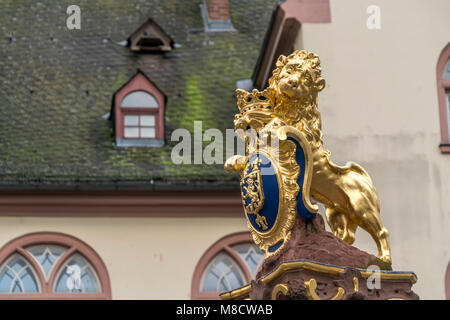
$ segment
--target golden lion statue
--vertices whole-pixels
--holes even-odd
[[[269,87],[264,92],[268,91],[273,100],[273,109],[269,114],[256,111],[241,114],[235,118],[235,129],[245,129],[252,128],[259,130],[276,118],[302,132],[309,143],[312,151],[313,167],[311,186],[311,197],[326,206],[326,218],[335,236],[352,245],[355,239],[355,232],[358,226],[367,231],[376,242],[378,249],[378,257],[387,263],[391,263],[389,235],[380,218],[380,206],[376,190],[369,175],[362,167],[355,163],[349,162],[343,167],[335,165],[330,159],[330,152],[322,147],[321,117],[318,108],[318,94],[325,86],[325,82],[321,75],[320,59],[316,54],[302,50],[295,52],[288,56],[280,56],[269,82]],[[238,155],[226,160],[225,169],[234,172],[242,170],[242,165],[245,160]],[[237,89],[238,98],[249,92]]]

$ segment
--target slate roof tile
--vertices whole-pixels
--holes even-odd
[[[224,172],[223,165],[174,165],[171,160],[171,148],[176,144],[170,141],[171,132],[178,128],[186,128],[192,132],[194,120],[203,120],[203,129],[217,128],[223,131],[232,127],[233,117],[237,110],[234,95],[236,80],[250,78],[276,0],[230,0],[231,20],[237,32],[205,33],[199,5],[202,0],[142,0],[76,1],[81,9],[81,30],[67,30],[66,25],[68,1],[51,1],[27,2],[1,0],[0,8],[0,189],[206,189],[221,189],[238,188],[237,178]],[[111,111],[112,95],[137,72],[138,67],[167,95],[165,136],[166,144],[163,148],[115,148],[111,122],[101,117]],[[138,54],[121,45],[136,29],[150,17],[168,33],[179,47],[166,54]]]

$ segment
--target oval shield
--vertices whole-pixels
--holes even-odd
[[[305,191],[305,189],[310,187],[305,185],[306,161],[305,154],[303,149],[297,140],[292,138],[288,138],[288,140],[294,142],[296,147],[295,159],[299,167],[299,173],[297,183],[300,187],[300,191],[297,196],[297,213],[305,219],[310,219],[314,218],[316,214],[308,209],[305,205],[303,199],[305,192],[309,194],[309,190]]]
[[[251,156],[245,168],[241,181],[241,191],[243,207],[247,218],[252,227],[259,233],[266,233],[271,231],[276,224],[279,214],[280,194],[278,180],[274,166],[267,156],[258,153]]]

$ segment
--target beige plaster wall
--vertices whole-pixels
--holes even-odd
[[[414,288],[423,299],[445,299],[444,283],[445,271],[450,260],[450,156],[441,154],[439,149],[440,135],[436,81],[436,65],[441,51],[450,40],[449,0],[424,1],[420,0],[330,0],[332,24],[303,24],[295,47],[317,53],[321,57],[323,76],[327,82],[326,89],[319,95],[319,105],[322,115],[325,147],[331,149],[334,162],[342,164],[350,160],[363,164],[372,177],[380,197],[382,218],[391,235],[393,263],[395,270],[414,270],[420,279]],[[381,10],[381,30],[369,30],[366,26],[367,15],[366,10],[369,5],[378,5]],[[356,245],[371,252],[376,252],[375,244],[364,231],[358,230]]]
[[[48,231],[59,232],[75,236],[88,244],[100,255],[107,267],[111,282],[113,299],[190,299],[191,282],[195,267],[200,258],[210,245],[224,236],[236,232],[247,230],[245,219],[241,218],[71,218],[67,217],[59,218],[28,218],[0,217],[0,247],[15,238],[28,233]]]

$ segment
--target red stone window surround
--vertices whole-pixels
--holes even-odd
[[[21,271],[26,271],[34,276],[34,282],[38,292],[29,292],[22,290],[26,293],[0,293],[0,299],[111,299],[111,289],[109,276],[105,265],[97,253],[88,245],[74,237],[59,233],[44,232],[24,235],[11,241],[0,249],[0,291],[4,291],[5,283],[4,278],[5,270],[10,269],[10,275],[18,275],[23,276],[24,272],[20,273],[20,266],[27,265],[27,270],[24,266]],[[98,288],[96,293],[72,292],[57,292],[59,283],[65,284],[69,282],[64,275],[64,271],[68,272],[75,258],[85,263],[81,268],[81,277],[84,277],[83,270],[87,270],[96,281]],[[33,283],[29,275],[16,283],[11,280],[11,286],[19,291]],[[58,252],[47,252],[47,256],[38,252],[40,248],[62,249]],[[17,264],[8,266],[8,263],[16,258],[20,257]],[[76,288],[81,288],[81,284],[75,284]]]
[[[441,140],[440,149],[442,153],[450,153],[450,138],[449,134],[450,124],[450,43],[448,43],[446,47],[442,51],[438,61],[437,68],[437,84],[438,94],[439,112],[440,118]]]
[[[114,99],[114,111],[113,109],[115,127],[116,145],[120,147],[138,146],[147,147],[161,147],[164,143],[164,111],[166,98],[162,92],[139,70],[125,85],[116,92]]]
[[[242,286],[247,284],[252,280],[255,273],[257,264],[252,262],[261,262],[264,255],[255,245],[249,232],[242,232],[226,236],[214,243],[203,255],[200,259],[195,269],[191,285],[191,299],[196,300],[208,300],[219,299],[219,291],[206,291],[204,282],[208,280],[209,274],[216,275],[218,279],[220,270],[225,274],[224,266],[230,274],[234,274],[238,276],[230,279],[222,279],[230,285],[230,280],[240,280]],[[216,262],[218,268],[213,268]]]

